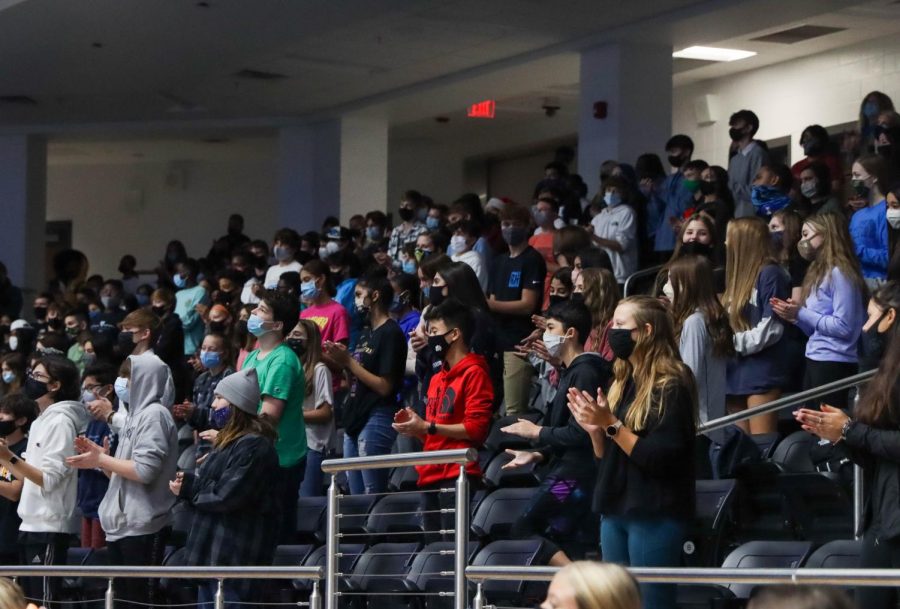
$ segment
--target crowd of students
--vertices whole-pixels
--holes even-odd
[[[695,459],[697,441],[721,445],[730,439],[722,430],[698,441],[695,425],[878,365],[893,338],[900,298],[900,120],[889,98],[875,91],[862,101],[858,144],[863,152],[851,163],[848,188],[841,157],[817,124],[806,128],[800,141],[807,156],[790,168],[769,159],[754,112],[743,110],[730,117],[732,155],[727,169],[694,159],[691,138],[678,134],[665,143],[670,173],[655,154],[643,154],[633,166],[615,160],[602,164],[600,189],[590,201],[584,180],[569,171],[572,150],[561,149],[535,188],[531,204],[467,194],[445,206],[413,190],[404,193],[395,227],[380,210],[351,218],[346,228],[332,218],[316,231],[277,230],[270,242],[247,238],[239,214],[228,219],[228,230],[201,259],[190,258],[182,242],[172,241],[154,270],[140,271],[133,256],[121,258],[118,279],[92,275],[84,254],[67,250],[54,259],[55,278],[23,314],[22,296],[0,265],[0,524],[3,560],[56,564],[76,537],[84,547],[107,547],[116,564],[159,564],[176,502],[195,513],[187,547],[190,565],[267,564],[278,541],[292,539],[298,497],[324,494],[321,461],[331,455],[368,456],[401,451],[481,446],[497,416],[511,416],[503,430],[530,442],[532,450],[511,450],[507,470],[540,463],[541,483],[512,533],[546,537],[549,564],[565,564],[599,543],[606,561],[643,566],[676,565],[693,508],[695,479],[710,466]],[[818,434],[817,420],[849,409],[848,391],[828,395],[797,415],[805,429]],[[382,493],[388,488],[386,470],[361,470],[340,481],[350,493]],[[417,468],[422,490],[453,485],[453,468],[430,465]],[[450,528],[439,513],[448,494],[424,493],[427,531]],[[155,602],[154,581],[131,580],[119,591],[124,600]],[[642,588],[645,607],[673,607],[672,588],[660,585]],[[643,295],[622,296],[629,276],[660,263]],[[765,414],[742,424],[751,434],[776,431],[777,417]],[[879,403],[862,410],[869,426],[891,419],[892,406]],[[50,581],[29,583],[33,595],[49,601],[57,591]],[[226,590],[229,600],[249,600],[254,590],[239,584]],[[856,452],[868,450],[861,432],[845,429],[834,441],[854,437]],[[869,553],[880,566],[895,556],[882,549]],[[466,470],[477,486],[483,473],[474,462]],[[201,585],[200,602],[209,602],[215,589]],[[878,518],[873,535],[891,545]],[[600,529],[584,529],[599,514]]]

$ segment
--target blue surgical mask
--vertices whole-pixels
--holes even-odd
[[[383,237],[383,231],[381,227],[375,226],[369,226],[366,230],[366,236],[369,241],[380,241]]]
[[[548,213],[541,211],[535,211],[533,214],[534,222],[539,226],[543,226],[547,222],[548,218]]]
[[[864,104],[863,109],[863,115],[871,122],[873,122],[878,118],[879,110],[878,106],[875,102],[869,101]]]
[[[439,218],[431,216],[428,216],[425,221],[426,227],[430,230],[435,230],[439,228],[441,223]]]
[[[257,337],[261,337],[268,332],[264,327],[265,321],[256,315],[252,313],[247,321],[247,328],[250,333]]]
[[[300,295],[303,300],[310,301],[314,300],[319,295],[319,291],[314,281],[310,281],[306,282],[302,282],[300,289]]]
[[[200,358],[201,363],[205,369],[210,369],[219,366],[221,363],[221,354],[217,352],[209,351],[201,351]]]
[[[210,414],[210,422],[213,429],[222,430],[231,418],[232,414],[232,409],[230,405],[219,409],[213,409]]]
[[[417,219],[421,222],[426,222],[428,217],[428,211],[429,211],[427,207],[422,207],[417,210],[416,215]]]
[[[430,295],[431,286],[427,286],[422,289],[422,293],[424,298],[427,299],[431,296]]]
[[[150,302],[150,296],[146,294],[142,293],[138,293],[135,295],[138,305],[141,307],[146,307]]]
[[[6,384],[11,384],[15,379],[15,373],[11,371],[7,371],[9,372],[3,372],[2,375],[2,381]]]
[[[89,403],[97,400],[97,397],[94,392],[85,389],[83,391],[81,400],[83,404],[87,405]]]
[[[415,261],[407,259],[402,264],[402,269],[403,273],[408,274],[416,274],[417,268]]]
[[[173,282],[176,287],[182,290],[186,285],[186,280],[179,274],[175,274],[173,278]]]
[[[128,384],[128,379],[124,377],[117,377],[117,378],[114,384],[114,390],[120,402],[125,403],[129,403],[130,395]]]
[[[607,191],[604,196],[604,200],[606,204],[610,207],[614,207],[622,203],[622,199],[621,194],[611,191]]]

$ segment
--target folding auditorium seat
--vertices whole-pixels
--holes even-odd
[[[806,568],[849,569],[856,569],[860,567],[860,559],[862,544],[862,540],[836,540],[825,544],[814,551],[802,566]]]
[[[512,526],[525,509],[535,492],[533,488],[500,488],[487,495],[478,506],[471,521],[471,530],[480,539],[500,539],[509,537]]]
[[[688,566],[705,567],[714,567],[721,563],[722,548],[728,528],[733,524],[732,515],[733,503],[737,494],[737,482],[733,479],[723,479],[719,480],[697,480],[696,485],[696,515],[688,534],[688,542],[684,546],[683,562]]]
[[[741,545],[730,553],[722,564],[722,568],[796,568],[803,564],[811,553],[812,543],[805,541],[753,541]],[[737,598],[748,598],[757,584],[734,583],[727,586]]]
[[[421,499],[419,494],[405,494],[389,495],[382,498],[371,510],[365,525],[365,530],[370,536],[370,543],[376,543],[390,540],[419,541],[420,537],[406,534],[404,533],[423,533],[423,523],[421,511]]]
[[[353,567],[365,548],[365,544],[339,544],[338,549],[339,554],[337,567],[338,573],[348,575],[352,572]],[[303,561],[303,566],[310,567],[325,567],[327,546],[319,546]],[[313,580],[307,579],[296,579],[292,581],[295,590],[299,591],[301,600],[307,600],[313,586]],[[324,587],[320,581],[320,593],[324,594]]]
[[[780,474],[777,478],[778,489],[784,494],[788,510],[799,537],[820,544],[851,537],[853,533],[852,501],[845,489],[838,474],[813,472],[797,474]]]
[[[406,466],[393,469],[390,476],[388,486],[391,491],[413,491],[417,489],[418,474],[414,466]]]
[[[404,583],[415,555],[421,546],[415,542],[408,543],[379,543],[368,548],[359,556],[350,575],[342,580],[340,586],[351,606],[360,609],[367,607],[374,609],[391,609],[404,607],[410,598],[415,596],[402,594],[408,591]],[[372,597],[368,598],[362,593],[372,593]]]
[[[771,461],[781,467],[782,471],[790,473],[801,473],[814,472],[815,468],[810,457],[810,450],[818,441],[816,437],[804,431],[798,431],[789,435],[776,446],[772,454]]]
[[[761,458],[765,460],[771,458],[782,436],[777,432],[771,432],[773,433],[751,434],[751,438],[757,445],[760,451]]]
[[[294,603],[300,600],[307,600],[297,598],[296,590],[291,580],[283,579],[273,579],[262,581],[264,599],[266,602],[279,603]],[[314,545],[281,545],[276,547],[276,550],[272,565],[277,567],[294,566],[301,566],[314,550]]]
[[[354,543],[358,541],[362,541],[361,537],[367,533],[365,528],[369,513],[382,497],[377,495],[344,495],[339,498],[338,505],[338,513],[342,515],[338,520],[340,533],[346,533],[351,536],[345,539],[349,543]]]
[[[489,486],[496,488],[521,487],[530,487],[537,486],[539,482],[535,472],[535,464],[530,464],[526,466],[508,470],[501,469],[514,457],[504,452],[498,454],[491,460],[486,469],[484,475],[485,483]]]
[[[452,609],[454,599],[450,596],[441,597],[436,595],[442,592],[452,592],[454,588],[455,554],[455,543],[448,541],[430,543],[417,553],[413,561],[406,579],[406,585],[410,591],[422,593],[414,609]],[[467,553],[467,565],[478,550],[478,545],[474,543],[469,543]]]
[[[299,497],[297,507],[296,532],[296,541],[303,544],[319,545],[326,542],[326,527],[327,497]]]
[[[484,443],[484,449],[495,454],[501,453],[508,448],[527,448],[531,447],[530,441],[519,436],[512,435],[501,431],[501,429],[515,422],[520,418],[529,420],[533,422],[538,422],[542,417],[541,413],[532,412],[519,415],[515,415],[502,417],[493,423],[487,438]]]
[[[472,561],[472,566],[536,566],[542,551],[544,542],[538,538],[493,541],[480,550]],[[483,583],[484,596],[489,604],[496,605],[527,607],[535,606],[545,599],[548,582],[496,581],[489,581]]]

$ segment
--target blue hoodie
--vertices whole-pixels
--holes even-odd
[[[860,261],[864,278],[885,279],[887,275],[888,257],[888,236],[886,216],[886,199],[876,205],[858,210],[853,215],[850,220],[849,229],[854,246],[855,252]]]

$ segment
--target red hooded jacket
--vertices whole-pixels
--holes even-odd
[[[449,370],[444,367],[432,377],[427,393],[425,420],[439,424],[464,424],[470,440],[449,438],[439,434],[425,436],[423,451],[431,451],[480,447],[489,433],[491,422],[494,393],[487,362],[483,356],[470,353]],[[459,470],[457,464],[417,466],[419,487],[458,477]],[[480,476],[481,472],[477,462],[469,462],[465,468],[469,475]]]

